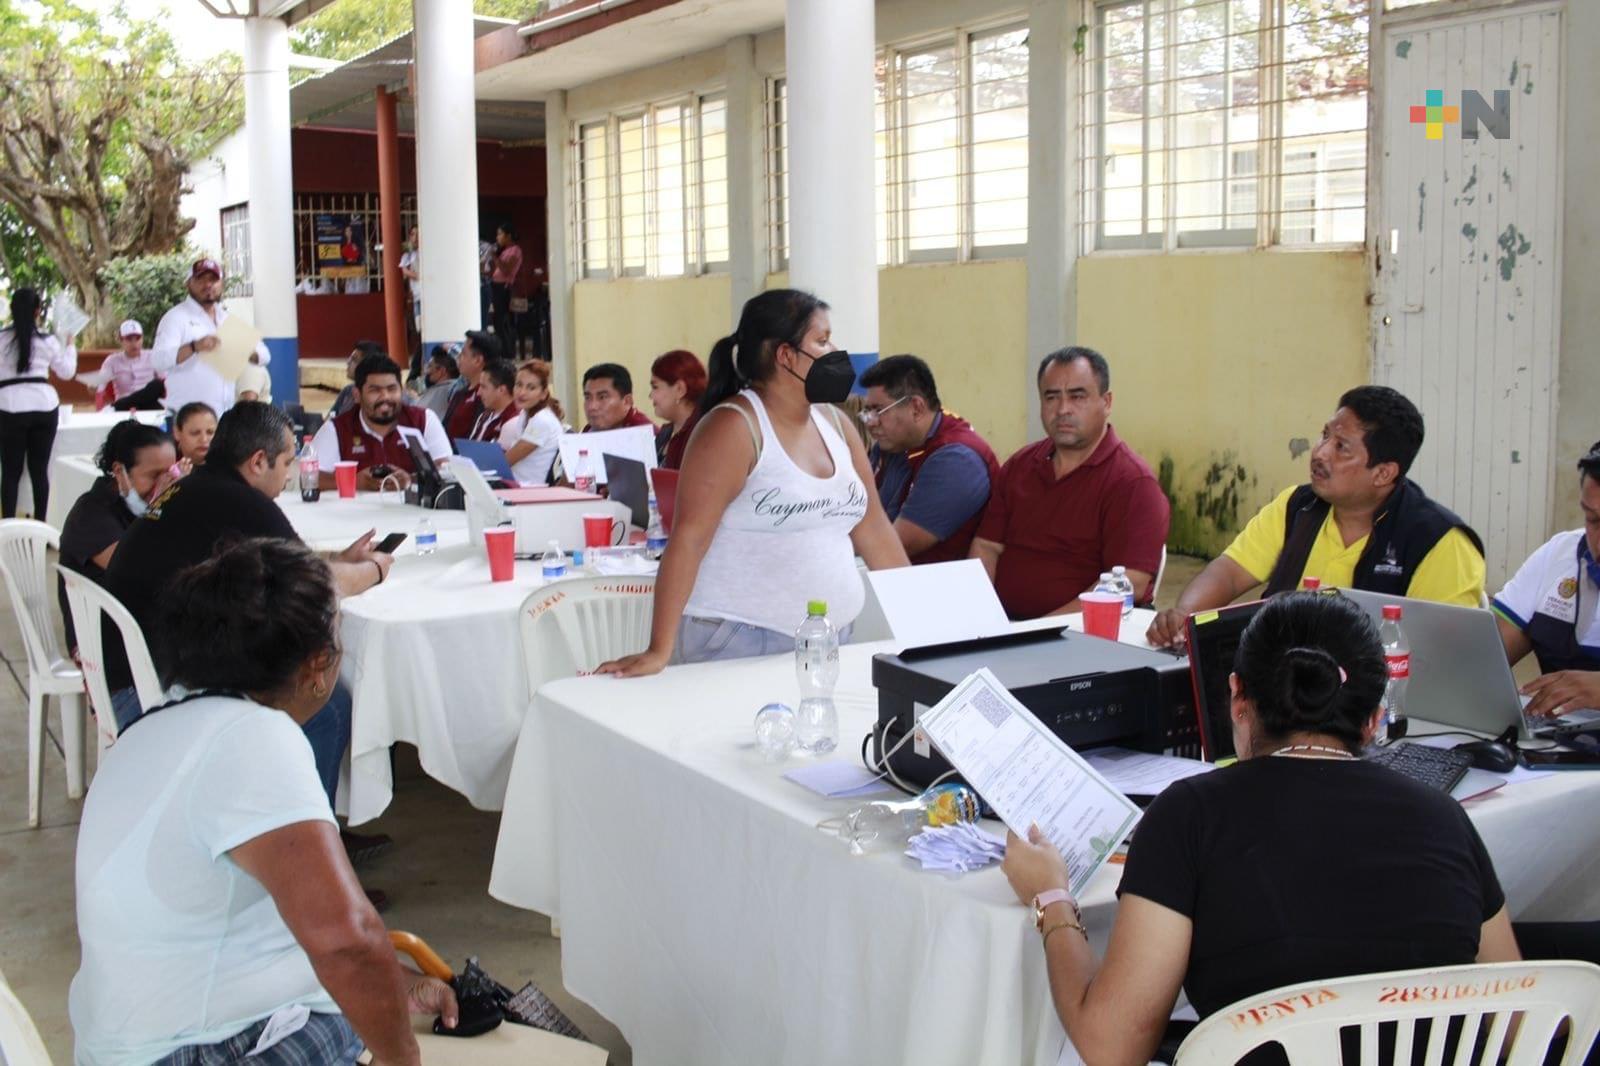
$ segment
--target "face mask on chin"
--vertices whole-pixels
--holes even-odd
[[[133,486],[124,475],[115,479],[122,499],[125,505],[135,518],[143,516],[148,511],[148,504]]]

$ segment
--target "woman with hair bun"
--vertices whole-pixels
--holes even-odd
[[[1119,888],[1120,905],[1103,962],[1096,960],[1067,889],[1069,872],[1059,853],[1033,829],[1027,842],[1011,835],[1003,868],[1020,899],[1036,906],[1055,1008],[1085,1061],[1146,1062],[1161,1043],[1181,987],[1202,1019],[1242,998],[1299,982],[1405,969],[1520,959],[1501,889],[1485,848],[1466,814],[1453,798],[1358,756],[1374,732],[1387,672],[1372,620],[1347,598],[1307,592],[1276,597],[1263,606],[1243,633],[1230,680],[1232,730],[1238,764],[1173,784],[1155,799],[1137,828]]]

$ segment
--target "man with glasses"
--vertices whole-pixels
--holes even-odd
[[[966,558],[1000,467],[989,445],[963,420],[942,408],[928,364],[914,355],[904,354],[881,359],[862,374],[860,384],[867,391],[861,415],[872,444],[869,455],[882,505],[913,564],[950,561]]]
[[[1513,665],[1532,651],[1543,674],[1522,689],[1532,698],[1525,711],[1532,716],[1557,716],[1579,711],[1600,711],[1600,561],[1600,441],[1578,463],[1583,528],[1558,533],[1532,555],[1492,601],[1507,655]]]

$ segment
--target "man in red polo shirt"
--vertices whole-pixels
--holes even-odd
[[[448,440],[470,438],[478,418],[483,412],[478,390],[483,369],[487,363],[502,358],[502,345],[494,335],[479,331],[466,331],[466,340],[456,362],[460,375],[453,386],[442,421]]]
[[[406,438],[416,436],[436,463],[448,459],[453,452],[439,419],[428,408],[404,405],[399,368],[383,353],[365,356],[354,370],[358,405],[322,425],[312,442],[319,460],[321,488],[335,488],[334,466],[339,460],[358,462],[358,489],[379,490],[385,478],[393,474],[404,489],[416,469]]]
[[[1071,347],[1046,355],[1038,372],[1041,420],[1048,438],[1020,449],[1002,467],[970,554],[982,561],[1010,618],[1021,619],[1079,611],[1079,595],[1093,588],[1101,574],[1116,565],[1126,566],[1138,603],[1148,602],[1168,531],[1170,507],[1149,466],[1119,439],[1108,421],[1112,406],[1109,369],[1103,356],[1089,348]]]

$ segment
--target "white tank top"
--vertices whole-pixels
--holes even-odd
[[[840,628],[853,622],[864,605],[865,593],[849,535],[867,513],[867,491],[853,465],[850,450],[827,410],[813,406],[810,416],[825,444],[835,470],[829,478],[816,478],[797,467],[777,438],[760,398],[751,390],[743,391],[755,413],[761,432],[761,453],[743,488],[726,509],[703,560],[684,614],[746,623],[781,632],[793,632],[805,619],[808,600],[826,600],[830,620]]]

